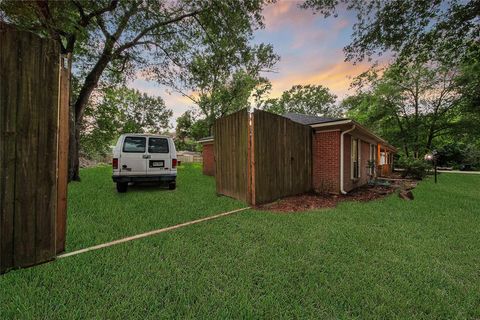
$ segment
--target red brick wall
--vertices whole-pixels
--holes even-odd
[[[313,188],[316,192],[322,192],[339,193],[340,185],[339,187],[340,157],[339,153],[340,149],[340,131],[320,132],[318,131],[313,134],[312,145],[312,153],[313,159],[312,164],[313,168],[312,172],[313,176],[312,182]]]
[[[214,146],[213,142],[208,144],[204,144],[203,147],[202,155],[203,159],[203,174],[211,176],[215,176],[215,172],[214,151]]]

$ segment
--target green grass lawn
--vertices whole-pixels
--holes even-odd
[[[69,185],[69,201],[67,251],[70,251],[118,239],[124,237],[197,219],[210,215],[247,206],[228,197],[218,197],[215,192],[214,178],[202,174],[200,164],[186,165],[178,167],[178,174],[177,189],[173,191],[154,185],[131,186],[126,194],[117,193],[111,177],[112,170],[110,166],[105,166],[81,170],[81,182],[74,182]]]
[[[281,214],[251,210],[144,239],[60,260],[32,268],[14,271],[0,277],[0,319],[17,318],[109,318],[317,318],[381,318],[480,319],[480,175],[442,174],[437,185],[430,180],[423,182],[414,190],[415,200],[409,203],[394,195],[382,200],[366,203],[343,202],[337,208],[300,213]],[[155,189],[138,189],[123,195],[116,194],[107,168],[88,169],[82,172],[83,182],[72,186],[70,193],[68,246],[69,250],[239,207],[241,203],[214,195],[214,179],[202,176],[198,167],[184,167],[181,172],[175,195]]]

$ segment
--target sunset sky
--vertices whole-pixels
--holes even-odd
[[[276,67],[276,72],[267,74],[272,83],[271,97],[276,97],[296,84],[318,84],[328,87],[341,101],[349,92],[349,86],[352,78],[368,68],[368,63],[362,63],[355,65],[349,62],[344,62],[343,47],[349,43],[355,18],[352,13],[341,12],[337,18],[331,17],[326,19],[322,16],[313,14],[311,10],[303,10],[297,7],[299,2],[286,0],[281,0],[275,4],[269,5],[264,12],[266,29],[256,31],[254,42],[272,43],[275,51],[281,58]],[[152,95],[160,95],[165,101],[167,106],[174,111],[174,119],[172,119],[172,126],[176,124],[175,119],[192,106],[191,101],[176,94],[168,94],[166,90],[153,82],[137,79],[130,86]]]

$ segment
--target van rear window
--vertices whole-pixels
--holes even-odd
[[[124,141],[123,150],[123,152],[130,153],[145,153],[146,139],[145,137],[126,137]]]
[[[149,142],[148,151],[150,153],[169,153],[168,139],[164,138],[149,138]]]

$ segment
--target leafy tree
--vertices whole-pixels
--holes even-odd
[[[177,118],[176,135],[175,142],[178,150],[199,151],[201,150],[201,145],[197,141],[205,137],[210,135],[210,129],[211,125],[210,121],[206,118],[199,117],[198,113],[196,113],[192,110],[189,110]]]
[[[90,157],[100,156],[104,156],[110,153],[109,147],[114,144],[119,135],[123,133],[161,133],[165,131],[169,128],[169,121],[173,114],[172,110],[166,108],[163,98],[149,96],[136,90],[123,87],[118,88],[107,88],[99,92],[95,92],[95,103],[89,103],[85,113],[85,118],[82,124],[80,137],[81,145],[81,151]]]
[[[230,51],[214,51],[213,56],[245,48],[253,29],[262,25],[261,11],[264,4],[264,0],[204,0],[198,1],[182,0],[178,1],[106,0],[91,1],[87,0],[59,1],[38,0],[40,1],[0,1],[0,13],[5,20],[22,28],[56,40],[61,46],[62,52],[70,56],[74,71],[80,83],[79,89],[71,104],[72,124],[70,151],[70,179],[79,180],[78,157],[80,130],[87,105],[92,94],[101,81],[124,81],[126,76],[131,76],[139,69],[154,69],[162,82],[169,83],[172,78],[182,78],[183,66],[187,65],[198,56],[202,56],[205,51],[211,52],[213,42]]]
[[[182,142],[184,143],[186,138],[191,136],[191,128],[195,120],[194,119],[193,113],[191,110],[187,110],[187,111],[177,118],[176,133],[176,138]]]
[[[305,0],[301,7],[310,9],[325,16],[338,15],[340,8],[355,12],[357,19],[354,25],[351,43],[344,48],[346,59],[355,62],[380,56],[386,53],[394,58],[393,66],[389,67],[383,76],[374,69],[357,79],[356,86],[363,82],[365,89],[343,101],[342,105],[349,110],[349,115],[373,128],[394,143],[402,145],[404,154],[419,157],[422,152],[451,143],[468,143],[473,149],[480,134],[479,124],[480,118],[479,52],[478,40],[480,36],[480,2],[476,0],[437,0],[433,1],[399,0],[384,1],[380,0]]]
[[[290,112],[329,117],[338,117],[342,115],[340,109],[335,106],[336,96],[330,93],[329,89],[320,85],[296,85],[282,94],[280,98],[267,99],[262,103],[262,107],[264,110],[279,114],[284,114]]]
[[[461,90],[457,83],[458,71],[438,64],[429,63],[427,64],[411,64],[407,65],[395,64],[389,67],[381,74],[376,70],[370,70],[358,77],[354,83],[359,91],[359,95],[345,100],[343,105],[350,108],[348,114],[361,122],[380,130],[383,135],[402,145],[405,155],[419,158],[427,151],[432,149],[435,138],[451,133],[453,129],[461,125],[458,120],[458,112],[462,104]]]
[[[210,135],[210,122],[206,119],[197,119],[193,125],[192,125],[190,133],[191,134],[191,138],[197,141],[201,139]]]
[[[153,73],[157,76],[158,82],[171,87],[192,101],[204,116],[210,129],[215,119],[250,106],[251,99],[258,101],[271,87],[269,80],[261,75],[262,72],[269,72],[278,60],[278,56],[274,54],[272,46],[263,44],[250,46],[246,43],[233,46],[226,42],[213,39],[207,42],[208,46],[205,52],[196,56],[191,63],[186,62],[177,64],[182,67],[178,77],[167,78],[162,75],[163,69],[153,69]],[[249,41],[250,37],[242,40]]]
[[[305,0],[301,7],[311,9],[325,16],[338,15],[338,9],[341,7],[356,13],[357,20],[353,28],[352,42],[344,49],[348,60],[360,60],[387,52],[394,54],[398,58],[410,61],[417,59],[425,61],[430,60],[441,60],[446,61],[463,57],[471,43],[477,41],[480,34],[480,25],[478,21],[480,14],[480,2],[476,0],[436,0],[432,1],[424,0],[392,0],[388,1],[378,0]]]

